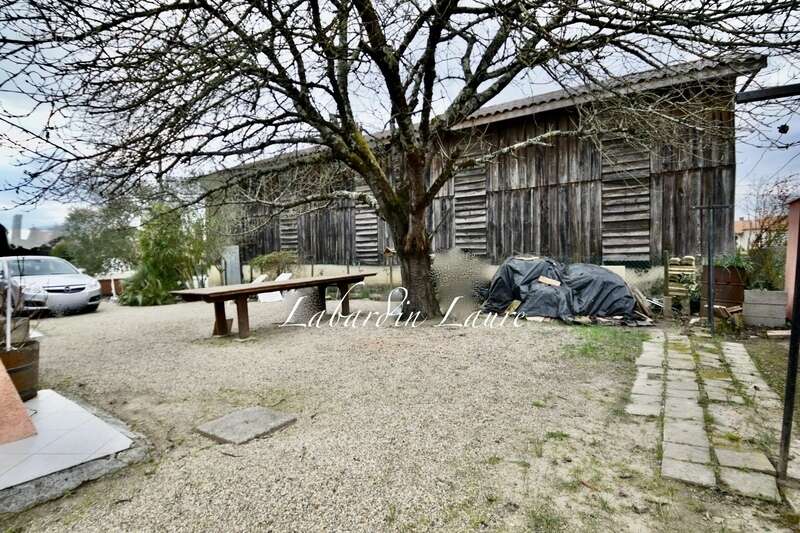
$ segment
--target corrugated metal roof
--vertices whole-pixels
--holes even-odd
[[[766,57],[758,54],[722,57],[714,60],[702,60],[671,65],[660,69],[654,69],[626,75],[614,81],[614,85],[623,93],[655,89],[688,82],[694,82],[730,76],[751,75],[766,66]],[[588,85],[573,88],[553,91],[482,108],[452,129],[459,130],[552,110],[566,108],[598,98],[607,87],[602,88]],[[311,146],[244,165],[212,173],[210,176],[222,173],[275,164],[288,160],[302,159],[325,149],[320,146]],[[369,138],[376,142],[387,139],[390,135],[389,130],[368,134]]]
[[[612,88],[622,92],[633,92],[659,88],[686,82],[699,81],[736,75],[750,75],[767,65],[765,56],[754,54],[722,57],[714,60],[707,59],[670,65],[662,68],[648,70],[623,76],[606,86],[588,85],[553,91],[482,108],[471,115],[468,119],[454,128],[461,129],[522,116],[573,106],[596,98]]]

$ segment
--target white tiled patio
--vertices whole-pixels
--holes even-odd
[[[133,442],[128,437],[79,405],[51,390],[41,390],[37,397],[25,403],[38,434],[9,444],[0,445],[0,490],[11,487],[106,456],[128,449]]]

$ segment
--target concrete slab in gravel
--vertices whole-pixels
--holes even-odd
[[[667,399],[677,398],[681,398],[690,399],[697,401],[699,399],[699,395],[698,391],[687,390],[673,389],[668,389],[666,395]]]
[[[694,362],[688,359],[667,359],[667,366],[670,368],[674,368],[680,370],[694,370],[695,367]]]
[[[667,381],[667,390],[679,390],[698,391],[699,389],[698,385],[695,381],[685,380],[681,380],[677,381]]]
[[[635,362],[636,366],[643,367],[651,367],[658,368],[662,367],[663,363],[663,357],[654,356],[650,355],[641,355]]]
[[[742,451],[723,448],[715,448],[715,452],[720,466],[760,471],[769,474],[775,475],[775,469],[765,454],[759,451]]]
[[[663,368],[651,367],[643,367],[638,369],[637,380],[641,379],[646,380],[656,380],[661,381],[663,377],[664,372]]]
[[[703,447],[709,447],[708,439],[702,422],[685,420],[678,420],[669,418],[665,418],[663,436],[664,441]]]
[[[660,397],[656,396],[645,395],[637,394],[631,394],[629,397],[630,402],[642,405],[648,404],[649,405],[660,405],[661,401]]]
[[[633,385],[631,392],[633,394],[655,396],[660,397],[662,393],[662,386],[660,382],[638,382]]]
[[[743,404],[744,400],[739,396],[735,394],[726,392],[716,389],[707,389],[706,393],[710,401],[721,402],[727,402],[732,403]]]
[[[671,459],[665,457],[662,461],[662,468],[661,473],[662,477],[681,481],[697,485],[708,487],[713,487],[716,483],[713,470],[709,467],[701,464],[693,463]]]
[[[230,413],[224,416],[201,425],[196,428],[199,433],[221,443],[243,444],[253,439],[264,436],[283,428],[296,421],[296,417],[283,413],[260,407],[251,407]]]
[[[676,443],[664,442],[662,446],[663,457],[681,461],[705,464],[710,464],[710,452],[708,447],[694,446]]]
[[[630,403],[625,407],[625,411],[627,414],[641,416],[659,416],[661,411],[661,407],[659,404],[645,403]]]
[[[728,487],[732,490],[743,495],[775,502],[780,502],[780,497],[774,477],[763,473],[745,471],[732,468],[720,467],[720,480]]]
[[[667,375],[667,381],[696,381],[696,375],[694,371],[688,370],[680,370],[670,369]]]
[[[699,405],[689,406],[678,406],[673,403],[668,403],[665,407],[665,416],[678,419],[703,420],[704,416],[703,410]]]

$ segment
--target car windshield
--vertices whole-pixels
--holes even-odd
[[[67,262],[59,259],[46,257],[38,258],[17,257],[5,259],[8,264],[11,276],[28,276],[51,275],[76,274],[79,272]]]

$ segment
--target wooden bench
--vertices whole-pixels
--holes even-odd
[[[225,311],[225,301],[234,301],[237,309],[238,327],[239,338],[247,338],[250,334],[248,307],[248,297],[262,293],[281,291],[313,287],[317,287],[324,303],[326,290],[330,285],[338,288],[342,302],[341,308],[342,314],[349,314],[349,297],[347,293],[351,284],[361,282],[367,277],[376,275],[375,272],[349,275],[302,278],[278,282],[265,282],[173,291],[171,292],[185,301],[202,301],[214,304],[215,319],[213,335],[228,335],[230,330]]]

